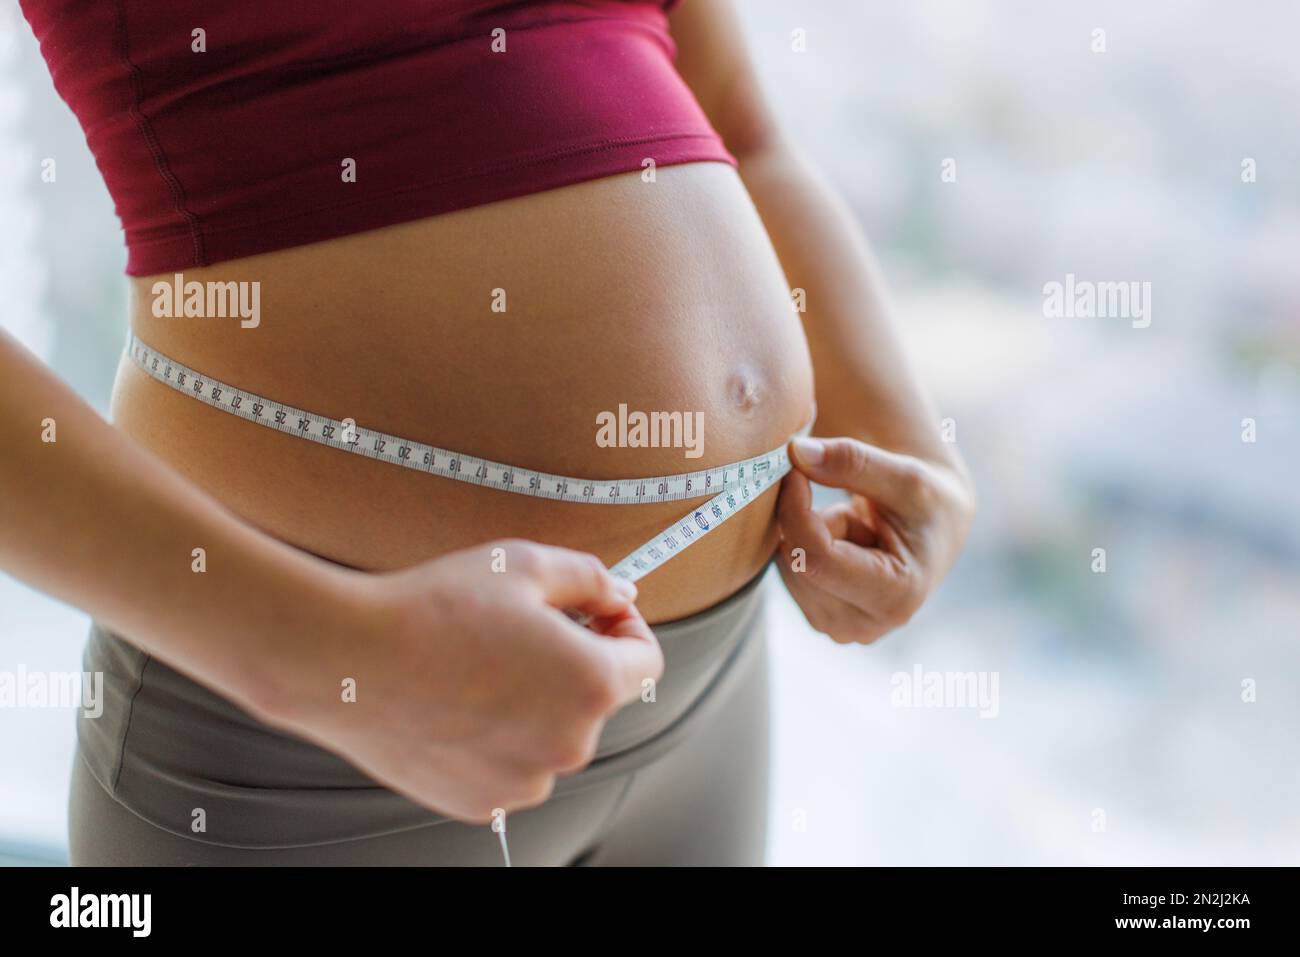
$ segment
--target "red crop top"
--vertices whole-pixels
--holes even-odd
[[[117,208],[128,246],[127,274],[148,275],[298,245],[640,168],[650,158],[659,166],[694,161],[734,162],[671,63],[676,53],[664,14],[677,0],[540,0],[533,2],[455,0],[20,0],[59,92],[76,114]]]

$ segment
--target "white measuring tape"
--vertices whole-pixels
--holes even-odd
[[[541,498],[595,505],[632,505],[681,501],[711,495],[709,499],[619,561],[610,572],[631,582],[642,578],[721,525],[777,482],[791,469],[785,445],[759,456],[716,468],[655,478],[599,480],[542,473],[457,453],[288,406],[213,379],[158,352],[128,332],[126,352],[139,368],[156,380],[213,407],[255,423],[348,452],[483,487]],[[506,867],[511,866],[504,817],[492,827],[497,831]],[[584,625],[589,618],[574,615],[575,620]]]
[[[454,452],[288,406],[213,379],[162,354],[128,332],[127,355],[152,378],[209,405],[261,425],[345,451],[446,478],[508,492],[561,501],[595,505],[635,505],[683,501],[710,495],[710,499],[686,514],[614,565],[610,573],[632,582],[639,580],[724,523],[791,470],[785,445],[758,456],[715,468],[654,478],[588,479],[543,473]]]

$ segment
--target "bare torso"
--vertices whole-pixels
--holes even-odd
[[[245,330],[237,319],[155,318],[151,309],[154,276],[132,280],[131,323],[142,340],[208,375],[287,404],[442,447],[542,471],[600,478],[672,474],[734,461],[776,447],[807,420],[812,410],[812,377],[807,347],[777,258],[735,170],[720,163],[661,168],[653,184],[632,173],[184,273],[185,280],[260,281],[261,324]],[[167,460],[237,513],[274,536],[336,561],[366,569],[392,569],[498,537],[514,536],[591,551],[610,565],[684,512],[682,504],[600,507],[553,502],[478,488],[351,455],[251,424],[160,386],[124,360],[116,384],[112,414],[118,426]],[[776,544],[771,490],[740,515],[640,583],[639,607],[652,623],[692,614],[734,591],[760,569]],[[607,448],[597,445],[597,413],[616,411],[621,403],[630,410],[695,412],[703,416],[703,456],[687,459],[682,448]],[[504,290],[505,312],[493,311],[494,290]]]

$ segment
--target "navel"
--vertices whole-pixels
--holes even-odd
[[[748,367],[740,367],[731,373],[727,381],[727,395],[730,408],[743,414],[751,413],[759,407],[763,397],[760,376]]]

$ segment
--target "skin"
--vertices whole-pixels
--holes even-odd
[[[672,16],[681,74],[741,165],[696,164],[660,169],[654,185],[626,175],[193,271],[185,279],[260,280],[263,325],[242,331],[234,321],[158,320],[149,313],[151,278],[134,281],[130,321],[144,340],[209,375],[310,410],[521,466],[595,477],[668,474],[732,461],[774,447],[807,421],[815,395],[823,447],[792,450],[799,471],[743,513],[644,581],[637,603],[602,569],[680,514],[680,505],[599,510],[485,491],[350,456],[249,424],[172,392],[125,363],[119,371],[111,428],[11,340],[0,338],[0,568],[79,607],[264,720],[336,751],[383,783],[436,810],[471,822],[546,799],[556,778],[588,763],[603,721],[663,668],[648,624],[697,612],[737,589],[779,548],[783,576],[811,622],[839,641],[870,641],[906,620],[954,562],[974,512],[970,482],[900,354],[870,252],[845,208],[802,162],[767,114],[726,2],[691,0]],[[633,409],[701,411],[705,424],[705,457],[687,461],[678,449],[600,449],[594,444],[595,414],[623,402]],[[851,503],[818,513],[810,509],[808,479],[853,491]],[[808,291],[802,326],[788,305],[791,286]],[[591,629],[576,627],[559,608],[594,614]],[[507,289],[507,313],[489,311],[492,288]],[[357,681],[358,703],[340,704],[342,679]],[[41,442],[43,419],[57,420],[58,442]],[[207,572],[191,571],[193,547],[207,550]],[[505,573],[493,572],[493,547],[504,550]]]

